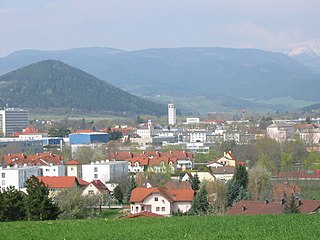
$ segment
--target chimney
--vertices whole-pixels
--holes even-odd
[[[242,208],[242,212],[243,212],[247,209],[245,205],[243,205]]]

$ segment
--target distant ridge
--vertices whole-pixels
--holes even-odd
[[[149,114],[160,115],[165,114],[166,110],[165,105],[161,105],[139,97],[135,96],[117,88],[112,85],[93,76],[83,71],[56,60],[45,60],[22,68],[0,76],[0,104],[35,109],[39,111],[48,111],[94,113],[103,113],[127,115],[138,114]]]
[[[187,48],[168,48],[148,49],[133,51],[127,51],[109,48],[83,48],[54,51],[21,51],[13,53],[0,59],[0,74],[4,73],[35,62],[48,59],[54,59],[59,60],[83,70],[124,90],[139,96],[143,96],[156,101],[166,103],[169,99],[173,99],[178,109],[183,108],[185,112],[202,113],[218,111],[228,111],[236,108],[257,111],[289,110],[286,101],[276,106],[270,106],[271,99],[282,99],[290,95],[295,101],[301,100],[308,102],[320,102],[320,96],[318,92],[320,88],[320,74],[303,64],[285,54],[270,52],[257,49],[243,49],[208,47],[204,48],[198,47]],[[217,96],[224,95],[224,99],[216,101]]]

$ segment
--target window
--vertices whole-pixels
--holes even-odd
[[[88,193],[90,195],[94,195],[94,191],[93,190],[89,190]]]
[[[144,206],[142,206],[141,211],[144,211]]]
[[[98,167],[94,167],[94,172],[98,172]]]
[[[161,207],[163,208],[160,210],[165,211],[165,207]]]
[[[160,211],[160,207],[156,207],[156,211]]]
[[[5,183],[5,180],[2,180],[2,183],[1,183],[4,187]]]
[[[73,167],[71,167],[70,170],[73,171]]]
[[[5,178],[5,173],[0,174],[2,175],[2,178]]]
[[[158,197],[155,197],[154,201],[158,201]]]
[[[97,179],[98,178],[98,174],[94,174],[94,178]]]

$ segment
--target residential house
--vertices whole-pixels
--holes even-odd
[[[216,180],[214,176],[209,172],[187,172],[189,173],[185,173],[185,174],[181,179],[181,181],[188,181],[196,175],[198,175],[198,177],[201,183],[202,182],[210,181],[214,181]]]
[[[100,180],[93,180],[93,181],[89,183],[89,184],[83,191],[82,195],[93,195],[100,194],[104,195],[105,194],[109,194],[110,192],[110,190],[105,186],[107,185],[103,184]]]
[[[210,169],[211,173],[215,178],[217,180],[223,181],[227,181],[231,180],[235,172],[235,167],[233,166],[224,166],[220,167],[211,167]]]
[[[62,190],[67,189],[73,189],[77,190],[81,187],[77,178],[73,176],[52,176],[54,177],[48,176],[40,177],[42,176],[40,176],[38,177],[39,181],[43,182],[45,186],[49,188],[52,197],[55,193],[56,193]]]
[[[138,187],[133,190],[130,200],[130,210],[131,214],[136,214],[144,211],[166,216],[178,211],[183,212],[187,212],[191,207],[194,195],[194,191],[191,189],[175,189],[163,187],[155,188],[146,188]]]

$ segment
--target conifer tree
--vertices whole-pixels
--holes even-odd
[[[119,204],[122,204],[123,202],[123,198],[124,198],[122,189],[121,189],[120,185],[117,185],[114,190],[113,195],[114,193],[114,198],[117,200]]]
[[[134,176],[131,176],[130,179],[126,194],[126,199],[124,200],[129,201],[130,201],[131,193],[132,195],[132,190],[137,187],[137,184],[136,184]]]
[[[193,190],[194,190],[195,195],[197,190],[198,191],[200,188],[200,183],[201,183],[199,179],[198,174],[196,174],[192,177],[190,177],[189,181]]]
[[[37,177],[33,176],[27,180],[26,185],[27,194],[25,197],[25,202],[26,216],[28,220],[49,220],[56,219],[60,212],[59,209],[49,196],[49,190]]]
[[[0,193],[0,221],[10,221],[23,220],[25,216],[25,212],[22,193],[15,189],[14,187],[10,186],[5,189],[1,192]]]

